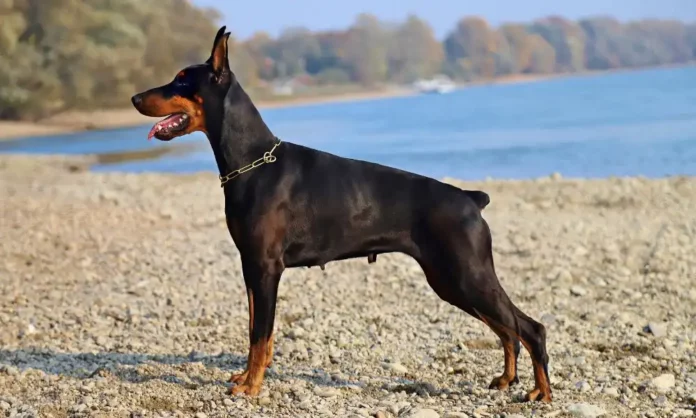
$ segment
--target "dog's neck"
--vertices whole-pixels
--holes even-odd
[[[233,82],[223,102],[213,104],[214,109],[206,110],[206,114],[213,113],[218,123],[213,124],[208,131],[208,138],[213,150],[220,175],[224,175],[243,167],[262,157],[265,152],[270,151],[276,141],[275,137],[263,120],[259,112],[247,94],[238,82]]]

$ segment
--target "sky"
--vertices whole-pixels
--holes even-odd
[[[284,28],[301,26],[313,30],[339,29],[349,27],[357,14],[364,12],[371,13],[386,21],[401,21],[411,12],[431,23],[438,37],[443,39],[461,17],[469,15],[482,16],[495,26],[507,22],[522,22],[549,15],[559,15],[573,19],[595,15],[609,15],[623,21],[645,18],[671,18],[696,23],[696,0],[480,0],[476,1],[464,0],[192,0],[195,4],[214,7],[223,13],[224,17],[220,23],[227,25],[237,38],[247,38],[257,31],[264,31],[275,36]]]

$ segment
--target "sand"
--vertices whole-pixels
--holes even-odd
[[[214,172],[186,175],[93,173],[85,170],[92,158],[0,156],[0,352],[0,416],[185,417],[555,417],[693,417],[696,400],[696,208],[696,178],[576,180],[553,177],[529,181],[447,182],[488,192],[493,200],[483,213],[492,228],[496,269],[505,288],[518,307],[547,325],[553,404],[521,403],[520,398],[533,387],[530,358],[524,351],[519,360],[520,384],[504,392],[486,389],[491,379],[503,371],[503,354],[495,336],[486,326],[437,298],[414,261],[402,255],[382,255],[374,265],[362,259],[327,264],[326,269],[290,269],[285,272],[279,294],[274,362],[259,398],[227,396],[229,374],[243,369],[246,360],[248,313],[238,254],[224,225],[223,198]]]

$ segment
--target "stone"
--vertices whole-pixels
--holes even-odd
[[[313,391],[315,395],[325,398],[328,398],[340,395],[340,391],[334,388],[330,387],[321,387],[317,386]]]
[[[562,269],[555,275],[555,280],[563,282],[568,282],[572,281],[573,277],[571,273],[566,269]]]
[[[576,389],[580,391],[581,392],[587,392],[592,389],[588,382],[584,381],[580,381],[575,384]]]
[[[657,338],[661,338],[666,336],[667,334],[667,324],[665,323],[660,323],[652,322],[648,324],[647,328],[650,333]]]
[[[391,363],[387,365],[387,368],[391,371],[398,374],[406,374],[409,370],[404,366],[399,363]]]
[[[74,407],[73,406],[73,411],[78,412],[82,412],[88,409],[88,406],[84,404],[79,404]]]
[[[431,409],[417,409],[412,411],[406,416],[409,418],[440,418],[440,415],[435,411]]]
[[[10,365],[6,365],[2,364],[4,365],[0,365],[0,373],[4,373],[10,376],[15,376],[19,374],[19,370],[17,367]]]
[[[33,335],[37,333],[36,327],[31,323],[29,323],[25,328],[20,331],[19,336],[21,338]]]
[[[602,393],[612,397],[619,397],[619,392],[617,388],[609,387],[605,387],[602,391]]]
[[[552,314],[548,313],[545,313],[547,314],[543,314],[540,318],[540,321],[545,325],[549,326],[554,324],[556,321],[556,316]]]
[[[660,395],[655,398],[654,403],[657,406],[664,407],[667,403],[667,399],[665,395]]]
[[[291,329],[288,334],[288,338],[289,337],[293,339],[302,339],[306,335],[306,331],[302,328],[301,327],[297,327],[292,329]]]
[[[567,410],[572,416],[584,418],[593,418],[605,415],[606,413],[603,409],[597,406],[585,403],[576,403],[578,404],[573,404],[568,407]]]
[[[676,382],[675,376],[672,374],[663,374],[654,378],[650,382],[650,386],[655,389],[659,393],[667,393],[675,386]]]
[[[570,289],[570,293],[575,296],[583,296],[587,294],[587,290],[582,287],[577,285],[573,285]]]

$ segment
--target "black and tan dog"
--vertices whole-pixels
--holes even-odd
[[[291,267],[322,266],[331,261],[365,256],[372,263],[380,253],[399,252],[411,256],[420,264],[430,285],[438,296],[487,324],[501,338],[505,357],[504,373],[491,382],[491,388],[504,389],[517,382],[517,359],[521,342],[531,354],[536,387],[526,396],[528,400],[551,401],[544,327],[519,310],[505,293],[495,274],[490,231],[480,212],[489,202],[488,194],[478,191],[465,191],[429,178],[367,162],[344,158],[291,143],[280,142],[272,133],[229,67],[227,52],[228,34],[222,26],[215,38],[211,56],[205,63],[188,67],[180,71],[172,82],[136,95],[131,100],[141,114],[156,117],[168,116],[153,127],[149,135],[166,141],[198,130],[207,135],[215,156],[225,197],[225,209],[228,229],[240,253],[249,306],[249,351],[246,371],[232,377],[232,393],[258,394],[273,354],[273,331],[278,285],[284,270]]]

